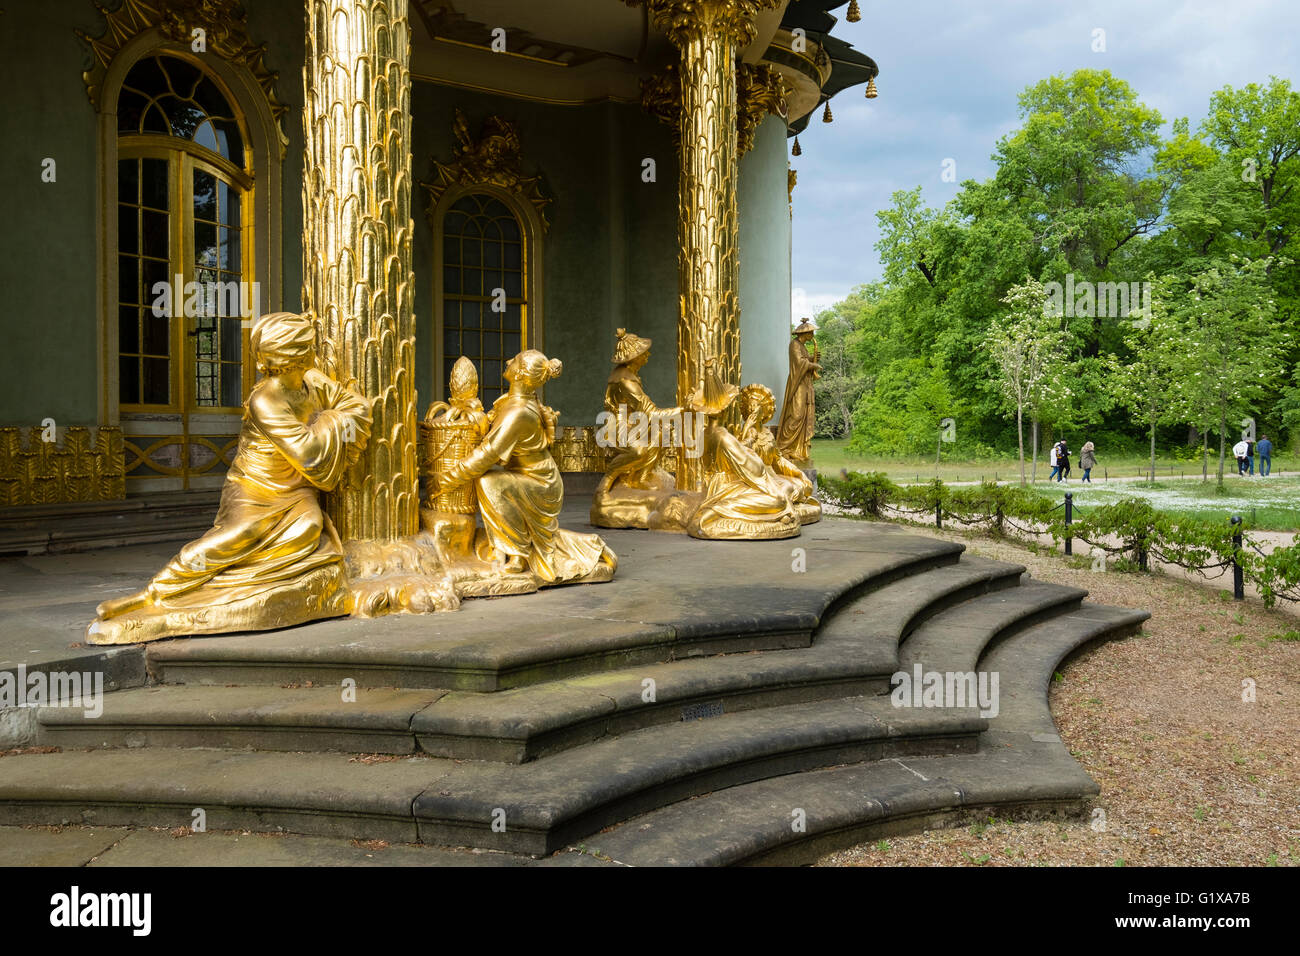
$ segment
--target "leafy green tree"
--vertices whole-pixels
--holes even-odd
[[[1006,316],[990,325],[984,344],[994,363],[996,371],[995,386],[1006,408],[1015,412],[1021,485],[1026,485],[1024,435],[1024,418],[1029,414],[1033,429],[1034,477],[1036,472],[1038,417],[1042,409],[1061,398],[1066,386],[1065,336],[1059,326],[1059,321],[1046,313],[1047,296],[1044,285],[1031,277],[1025,283],[1011,288],[1004,301],[1009,307]]]
[[[1148,428],[1150,460],[1148,480],[1154,483],[1156,462],[1156,434],[1158,425],[1179,420],[1178,384],[1186,374],[1184,339],[1168,308],[1169,283],[1160,284],[1154,294],[1150,316],[1135,311],[1126,325],[1126,340],[1131,354],[1123,359],[1111,355],[1109,363],[1114,390],[1120,401]]]
[[[853,449],[859,452],[901,456],[925,454],[933,450],[943,417],[960,417],[961,408],[950,391],[943,370],[929,365],[920,357],[894,360],[880,372],[871,391],[864,394],[855,411]]]
[[[1232,257],[1189,278],[1171,277],[1169,286],[1173,291],[1170,310],[1177,327],[1175,334],[1181,338],[1181,360],[1174,386],[1193,421],[1210,423],[1219,436],[1218,484],[1222,487],[1229,426],[1256,414],[1260,402],[1281,375],[1283,356],[1293,336],[1276,321],[1277,306],[1268,283],[1268,270],[1274,263],[1273,259],[1249,260]]]

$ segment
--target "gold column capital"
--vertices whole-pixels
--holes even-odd
[[[671,41],[679,47],[702,35],[721,35],[742,48],[752,42],[756,35],[755,17],[762,11],[776,8],[781,0],[624,0],[631,6],[643,6],[647,8],[656,27],[666,33]]]
[[[788,114],[788,98],[789,89],[781,72],[768,64],[754,64],[740,63],[737,72],[738,100],[737,104],[738,146],[741,156],[753,148],[757,129],[769,113],[784,117]]]

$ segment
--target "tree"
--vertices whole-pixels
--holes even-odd
[[[1131,314],[1124,336],[1132,354],[1123,360],[1111,355],[1110,364],[1114,389],[1121,402],[1148,427],[1150,456],[1149,481],[1155,482],[1156,430],[1159,424],[1178,420],[1178,384],[1186,374],[1184,342],[1177,324],[1170,315],[1167,305],[1169,290],[1166,284],[1158,287],[1154,294],[1150,315]]]
[[[1268,283],[1268,271],[1275,264],[1271,258],[1252,260],[1233,257],[1188,278],[1170,277],[1168,287],[1186,293],[1172,297],[1171,311],[1181,340],[1183,378],[1176,384],[1183,405],[1196,422],[1212,423],[1219,436],[1218,484],[1223,485],[1225,454],[1229,427],[1255,412],[1262,397],[1276,385],[1283,368],[1282,358],[1293,337],[1276,319],[1277,306]]]
[[[1007,408],[1015,410],[1021,485],[1026,485],[1024,443],[1024,417],[1028,412],[1034,424],[1034,458],[1036,463],[1038,413],[1043,407],[1064,391],[1064,335],[1057,320],[1047,314],[1047,295],[1043,284],[1029,276],[1025,283],[1011,288],[1004,300],[1009,308],[1006,317],[992,324],[986,336],[985,344],[995,364],[998,374],[995,384]]]

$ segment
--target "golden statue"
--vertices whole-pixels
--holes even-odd
[[[789,348],[789,363],[790,367],[776,439],[777,446],[786,458],[798,463],[807,463],[810,459],[810,445],[815,429],[815,411],[814,380],[820,377],[820,352],[814,336],[815,328],[809,319],[805,319],[794,329]],[[807,347],[807,341],[812,341],[813,353],[810,358]]]
[[[276,313],[263,316],[251,332],[251,351],[263,376],[246,401],[237,454],[226,477],[213,530],[187,545],[139,593],[101,603],[87,636],[92,644],[138,643],[173,636],[278,628],[350,612],[343,551],[332,524],[319,505],[319,492],[333,490],[364,448],[370,434],[371,414],[367,401],[316,368],[314,324],[308,314]]]
[[[706,361],[702,386],[693,392],[688,404],[695,411],[709,417],[704,436],[703,470],[705,477],[704,498],[686,520],[686,529],[692,537],[715,539],[771,539],[798,536],[802,518],[795,502],[796,490],[787,476],[778,475],[763,459],[761,454],[728,429],[720,420],[739,394],[738,386],[720,382],[714,358]]]
[[[639,373],[650,358],[651,340],[619,328],[613,359],[614,368],[609,377],[597,439],[600,446],[617,449],[592,499],[591,524],[611,528],[648,528],[659,525],[656,514],[675,490],[674,478],[660,466],[665,443],[681,446],[684,454],[699,455],[699,436],[688,430],[694,416],[678,407],[659,408],[645,392]]]
[[[548,446],[553,442],[557,413],[537,401],[536,390],[561,373],[562,364],[534,349],[516,354],[504,371],[510,390],[495,403],[490,416],[490,429],[475,449],[459,461],[434,469],[434,501],[444,501],[450,494],[472,482],[484,532],[475,537],[474,550],[479,562],[491,562],[498,576],[519,578],[535,587],[566,583],[596,583],[612,579],[618,559],[598,535],[574,533],[560,528],[558,520],[563,501],[563,481]],[[422,519],[427,530],[434,513],[426,512]]]
[[[739,407],[743,420],[739,437],[744,444],[753,450],[774,473],[775,480],[787,490],[803,524],[816,523],[822,516],[821,504],[813,497],[814,486],[800,468],[781,454],[772,431],[767,425],[775,411],[775,397],[766,385],[755,383],[740,389]]]

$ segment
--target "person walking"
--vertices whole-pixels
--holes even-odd
[[[1255,475],[1254,461],[1255,447],[1255,442],[1247,438],[1246,443],[1246,461],[1248,474],[1252,477]]]
[[[1049,482],[1057,478],[1060,469],[1059,460],[1060,443],[1058,440],[1051,448],[1049,452],[1049,462],[1051,466],[1051,471],[1049,475]]]
[[[1083,474],[1081,480],[1083,482],[1091,483],[1090,472],[1095,466],[1096,462],[1095,455],[1095,447],[1093,441],[1089,441],[1082,447],[1079,459]]]
[[[1271,469],[1271,462],[1272,444],[1266,435],[1261,435],[1260,440],[1256,446],[1259,456],[1260,461],[1259,468],[1259,473],[1261,477],[1269,476]]]
[[[1245,465],[1245,459],[1247,447],[1247,442],[1243,439],[1234,445],[1232,450],[1237,462],[1238,475],[1240,476],[1244,473]]]
[[[1060,443],[1060,448],[1058,454],[1058,460],[1060,464],[1057,481],[1067,480],[1071,470],[1069,459],[1069,448],[1064,438]]]

